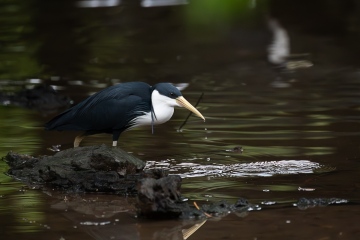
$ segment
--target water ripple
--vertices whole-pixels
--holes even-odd
[[[209,176],[216,177],[251,177],[255,176],[268,177],[275,175],[304,174],[314,173],[316,169],[323,167],[319,163],[308,161],[310,160],[283,160],[279,161],[275,161],[253,162],[249,163],[223,164],[216,164],[206,165],[195,163],[181,163],[172,165],[170,162],[164,161],[160,162],[148,161],[145,169],[163,168],[167,169],[173,174],[179,174],[182,178],[201,177]]]

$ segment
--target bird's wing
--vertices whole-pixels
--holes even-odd
[[[127,124],[132,118],[142,114],[142,112],[150,111],[150,106],[151,102],[149,90],[150,86],[145,83],[128,83],[126,84],[120,84],[105,89],[93,95],[59,115],[46,124],[45,129],[90,131],[91,130],[109,132],[113,129],[127,129]]]
[[[108,99],[98,102],[96,105],[92,105],[87,111],[81,111],[77,116],[77,125],[81,125],[87,129],[84,130],[94,130],[101,131],[110,132],[115,129],[122,131],[129,127],[129,123],[133,119],[143,114],[151,108],[145,103],[141,97],[134,95],[129,96],[118,99]]]
[[[150,87],[148,84],[139,82],[128,82],[130,83],[125,83],[112,86],[96,93],[88,98],[82,102],[78,104],[79,106],[78,112],[81,113],[97,107],[104,102],[115,100],[121,101],[124,100],[121,104],[127,104],[125,100],[129,101],[128,97],[133,96],[137,96],[141,98],[145,101],[150,101]]]

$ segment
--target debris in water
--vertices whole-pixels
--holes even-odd
[[[60,150],[61,145],[53,145],[52,147],[48,148],[47,149],[54,152],[58,152],[62,150]]]
[[[315,188],[304,188],[298,187],[298,191],[315,191]]]
[[[262,201],[261,204],[266,205],[275,205],[276,203],[276,201]]]
[[[106,225],[107,225],[111,223],[110,221],[98,222],[87,221],[83,222],[80,222],[81,226],[82,225],[92,226],[90,225],[96,226],[101,225],[99,226]]]
[[[304,210],[310,208],[312,208],[318,206],[326,206],[334,204],[344,204],[349,202],[349,201],[345,199],[335,198],[300,198],[297,203],[294,204],[295,207],[296,205],[299,209]]]

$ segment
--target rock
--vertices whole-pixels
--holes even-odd
[[[47,192],[48,188],[65,191],[69,194],[62,201],[76,209],[90,211],[98,205],[92,206],[89,202],[86,209],[80,203],[75,201],[72,193],[91,192],[97,192],[121,194],[137,194],[136,205],[137,212],[139,217],[168,219],[173,218],[191,219],[206,218],[214,216],[224,216],[232,212],[236,213],[259,209],[259,207],[249,204],[246,199],[241,198],[234,204],[230,204],[225,201],[221,201],[204,205],[199,208],[185,200],[181,195],[181,177],[177,175],[170,175],[163,169],[143,170],[146,164],[139,159],[125,152],[119,148],[102,145],[100,146],[78,147],[61,151],[52,156],[34,157],[11,152],[3,158],[10,167],[8,174],[28,185],[37,187]],[[126,211],[133,207],[127,206],[120,211]],[[107,204],[100,203],[106,208]],[[63,207],[60,203],[57,208]]]
[[[31,89],[26,89],[16,93],[8,94],[0,92],[0,104],[5,105],[10,105],[19,106],[31,109],[35,109],[45,115],[53,113],[68,107],[72,104],[72,100],[67,96],[62,95],[57,93],[51,86],[43,85],[38,85]]]
[[[181,177],[177,175],[171,175],[169,176],[164,176],[158,179],[148,178],[144,178],[138,181],[137,188],[138,193],[137,198],[137,206],[138,216],[155,219],[154,218],[168,219],[172,218],[193,219],[202,219],[212,217],[221,217],[233,212],[237,214],[247,212],[251,210],[260,210],[261,208],[257,205],[250,204],[245,198],[239,198],[235,204],[231,204],[224,200],[223,200],[209,204],[204,204],[198,209],[187,201],[185,201],[180,192],[181,186]]]
[[[102,145],[100,146],[80,147],[65,150],[57,153],[53,156],[44,156],[36,158],[11,152],[7,154],[4,159],[10,167],[8,174],[30,185],[40,186],[40,188],[49,187],[56,188],[62,190],[78,192],[101,192],[124,193],[132,193],[136,191],[136,180],[142,177],[142,170],[146,164],[143,161],[127,153],[119,148],[109,147]]]
[[[336,198],[300,198],[296,204],[293,204],[299,208],[299,209],[304,210],[310,208],[312,208],[318,206],[326,206],[334,204],[341,204],[348,203],[350,202],[346,199]]]
[[[225,215],[229,213],[234,210],[234,205],[228,203],[227,201],[223,200],[221,201],[212,203],[208,205],[209,204],[206,204],[202,205],[201,209],[205,212],[209,214],[217,216],[218,215]]]
[[[220,216],[224,216],[232,212],[239,213],[247,212],[250,211],[255,210],[259,210],[262,208],[258,205],[252,204],[248,202],[245,198],[239,198],[235,204],[231,204],[224,200],[220,200],[220,201],[202,205],[201,208],[202,211],[207,213],[215,217]]]
[[[191,210],[187,202],[182,201],[180,190],[181,186],[181,177],[177,175],[172,175],[170,176],[166,176],[159,179],[149,178],[145,178],[139,181],[137,185],[138,195],[138,202],[137,207],[139,216],[143,216],[149,218],[177,218],[184,214],[191,215],[188,211],[194,211],[194,215],[201,216],[205,215],[199,211],[195,209]]]

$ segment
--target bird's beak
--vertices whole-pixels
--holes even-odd
[[[183,97],[181,96],[177,98],[176,97],[176,101],[180,106],[184,107],[192,112],[197,116],[201,118],[205,121],[205,119],[203,115],[193,106]]]

